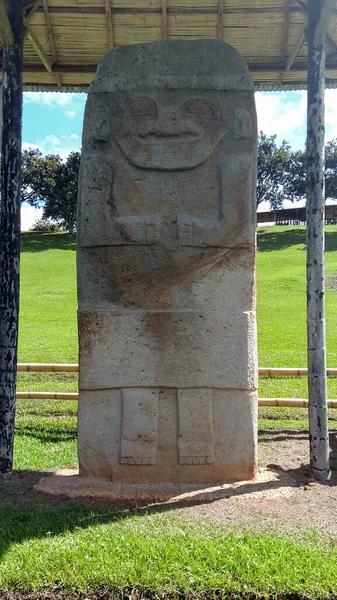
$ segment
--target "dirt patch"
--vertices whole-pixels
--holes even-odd
[[[259,471],[255,480],[202,489],[168,501],[164,504],[145,507],[147,511],[169,510],[178,509],[181,514],[187,517],[205,517],[225,522],[250,523],[261,525],[277,525],[289,528],[310,528],[315,527],[327,533],[337,534],[337,432],[331,432],[330,439],[332,475],[330,480],[324,485],[311,481],[309,467],[309,444],[307,434],[301,430],[273,430],[266,433],[265,439],[259,446]],[[11,501],[19,505],[29,502],[39,504],[53,504],[63,502],[82,502],[86,504],[110,504],[102,500],[95,502],[92,498],[72,500],[41,493],[34,490],[34,485],[49,473],[23,471],[14,473],[9,480],[0,480],[0,507]],[[141,506],[125,506],[124,509],[136,508],[141,511]]]
[[[265,441],[259,444],[259,471],[255,482],[240,482],[224,487],[223,497],[210,498],[206,503],[187,507],[182,510],[186,516],[197,516],[206,515],[219,521],[234,522],[253,522],[259,525],[278,525],[290,528],[317,528],[327,533],[337,534],[337,432],[330,434],[330,458],[332,470],[331,479],[324,485],[311,480],[309,466],[309,445],[307,433],[299,431],[270,430]]]
[[[327,290],[328,289],[337,290],[337,276],[333,275],[335,276],[326,276],[326,282],[325,282]]]

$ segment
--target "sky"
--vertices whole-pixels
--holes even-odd
[[[36,92],[25,92],[24,97],[23,122],[23,149],[38,148],[45,154],[49,153],[58,154],[65,158],[72,151],[81,149],[81,141],[83,118],[86,99],[86,94],[82,93]],[[269,135],[276,133],[278,144],[285,139],[290,145],[293,150],[304,149],[306,134],[306,92],[295,91],[293,92],[257,92],[255,97],[258,117],[258,129]],[[326,90],[326,141],[337,138],[337,90]],[[31,207],[24,205],[21,212],[22,230],[27,230],[41,215],[41,210],[37,211]]]

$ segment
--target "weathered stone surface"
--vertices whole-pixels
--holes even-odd
[[[193,389],[177,391],[171,388],[162,388],[158,390],[157,441],[155,464],[125,464],[121,459],[123,428],[123,390],[104,390],[82,391],[79,405],[78,432],[80,475],[87,477],[98,477],[116,482],[141,483],[145,482],[160,483],[218,483],[253,477],[256,471],[257,444],[256,440],[257,406],[257,393],[248,391]],[[194,458],[210,457],[211,461],[182,461],[182,456],[186,457],[186,449],[192,446],[193,433],[195,438]],[[201,416],[197,414],[187,421],[188,409],[192,412],[193,402],[197,412],[203,394],[205,404]],[[134,418],[133,423],[133,436],[143,435],[143,425]],[[188,397],[184,407],[181,406],[181,396]],[[201,433],[201,417],[206,420],[204,429]],[[201,455],[201,450],[207,451]]]
[[[155,387],[198,387],[246,389],[253,390],[257,387],[256,375],[255,316],[253,312],[236,312],[181,310],[162,310],[150,311],[122,309],[118,310],[81,311],[79,315],[79,328],[81,349],[80,389],[101,389],[134,386]]]
[[[255,206],[256,120],[252,81],[245,63],[235,50],[222,42],[206,40],[157,43],[119,48],[108,53],[102,61],[89,91],[84,124],[78,219],[78,269],[80,357],[79,444],[80,475],[131,483],[217,483],[253,477],[256,467],[256,437],[257,367],[255,313]]]

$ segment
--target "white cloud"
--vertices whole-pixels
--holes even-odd
[[[293,149],[297,149],[304,148],[306,136],[306,92],[279,92],[261,93],[257,92],[255,96],[258,116],[258,129],[269,135],[276,134],[279,144],[284,139],[289,142]]]
[[[307,97],[306,92],[284,92],[274,93],[256,93],[255,97],[256,101],[258,116],[258,128],[268,135],[277,134],[278,143],[285,139],[289,142],[293,149],[304,149],[306,139],[307,101]],[[337,90],[326,90],[325,99],[325,114],[326,136],[327,141],[337,138]]]
[[[69,135],[63,135],[59,137],[53,134],[48,135],[44,139],[40,140],[35,143],[25,142],[23,144],[23,148],[27,150],[31,148],[34,149],[38,149],[44,154],[59,154],[65,160],[70,153],[71,152],[80,150],[80,137],[76,134],[73,133]]]
[[[326,90],[325,99],[325,112],[326,134],[326,140],[329,141],[337,138],[337,90]]]
[[[26,203],[21,204],[21,231],[28,231],[31,227],[37,220],[42,218],[43,208],[37,208],[33,207]]]
[[[61,110],[63,115],[71,119],[75,117],[78,111],[82,114],[86,100],[86,94],[84,93],[45,92],[25,92],[23,96],[24,104],[36,104],[43,107],[47,107],[52,110],[57,109]]]
[[[25,150],[33,149],[34,150],[40,150],[40,147],[36,144],[27,142],[23,142],[22,145],[22,149]]]
[[[72,103],[75,94],[68,93],[54,92],[24,92],[24,101],[28,103],[32,103],[50,106],[53,107],[63,107],[68,105]]]

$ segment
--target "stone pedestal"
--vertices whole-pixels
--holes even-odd
[[[252,81],[245,62],[233,48],[221,42],[206,40],[164,42],[125,47],[110,51],[101,62],[89,91],[84,124],[78,219],[78,269],[80,372],[78,435],[80,476],[127,484],[213,484],[252,478],[256,472],[257,366],[255,312],[255,248],[256,120]]]

